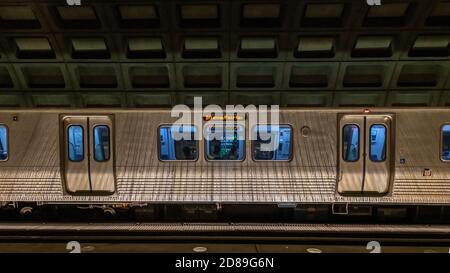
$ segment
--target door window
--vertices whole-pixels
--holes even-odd
[[[8,158],[8,134],[7,127],[4,125],[0,125],[0,161],[6,161]]]
[[[355,162],[359,160],[359,148],[360,150],[359,138],[360,130],[358,126],[353,124],[348,124],[350,125],[345,125],[343,128],[343,159],[348,162]]]
[[[386,127],[383,125],[378,124],[376,125],[372,125],[370,129],[370,160],[374,162],[383,162],[386,158]]]
[[[110,156],[110,131],[108,126],[104,125],[101,125],[94,127],[94,159],[99,162],[104,162],[109,160]]]
[[[70,161],[73,162],[79,162],[83,161],[84,157],[84,138],[83,127],[78,125],[73,125],[69,127],[68,128],[68,150],[69,148],[68,156]]]
[[[444,125],[442,128],[442,149],[441,156],[442,160],[446,161],[450,161],[450,125]]]

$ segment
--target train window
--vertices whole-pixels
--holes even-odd
[[[254,160],[265,160],[286,161],[291,159],[292,153],[292,146],[291,142],[292,130],[291,126],[287,125],[259,125],[254,127],[254,133],[256,133],[257,139],[252,141],[252,155]],[[263,132],[267,133],[267,137],[264,137]]]
[[[108,126],[104,125],[94,126],[94,159],[99,162],[104,162],[109,160],[110,156],[110,130]]]
[[[383,162],[386,158],[386,127],[383,125],[377,124],[379,125],[372,125],[370,129],[370,160],[374,162]]]
[[[68,156],[70,161],[75,162],[79,162],[83,160],[84,158],[84,138],[83,127],[79,125],[71,125],[68,129],[68,146],[69,151]]]
[[[8,158],[8,134],[7,127],[4,125],[0,125],[0,161],[6,161]]]
[[[343,155],[343,159],[348,162],[355,162],[359,160],[359,128],[358,126],[353,124],[348,124],[350,125],[345,125],[343,129],[343,149],[342,153]]]
[[[442,152],[441,156],[442,160],[446,161],[450,161],[450,125],[444,125],[442,128]]]
[[[159,156],[160,160],[166,161],[171,160],[198,160],[198,141],[195,139],[196,127],[192,125],[173,126],[167,125],[169,126],[160,126],[159,131],[160,138],[159,145]]]
[[[213,126],[207,127],[207,132],[205,144],[206,156],[207,160],[238,160],[242,161],[245,157],[245,131],[244,127],[240,125],[232,126],[218,126],[217,125]]]

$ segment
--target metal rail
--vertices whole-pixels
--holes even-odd
[[[109,234],[114,233],[141,234],[169,234],[174,235],[187,233],[199,235],[207,233],[233,234],[276,234],[281,235],[334,234],[352,234],[356,236],[370,234],[375,236],[382,235],[404,235],[408,236],[437,235],[450,239],[450,225],[412,225],[390,224],[317,224],[308,223],[302,224],[297,223],[293,224],[287,223],[234,223],[0,223],[0,235],[20,233],[45,233],[52,232],[68,234],[75,233],[96,233]]]
[[[199,246],[203,247],[210,252],[223,252],[254,253],[282,252],[303,253],[318,249],[326,253],[349,252],[367,253],[370,249],[366,247],[372,241],[381,244],[383,252],[402,253],[406,252],[415,253],[431,252],[436,253],[448,253],[450,245],[450,225],[392,225],[356,224],[332,224],[242,223],[238,224],[226,223],[0,223],[0,252],[67,252],[67,243],[74,241],[80,244],[83,252],[174,252],[192,253]]]

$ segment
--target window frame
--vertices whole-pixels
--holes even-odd
[[[181,159],[165,160],[161,158],[161,140],[160,129],[163,127],[171,127],[175,124],[170,124],[164,123],[166,124],[160,124],[157,128],[157,148],[158,160],[163,163],[168,162],[196,162],[199,160],[200,156],[199,157],[200,149],[199,151],[200,145],[200,140],[194,140],[196,143],[197,154],[196,158],[191,160],[185,159]],[[187,126],[191,126],[195,128],[195,131],[194,136],[198,131],[198,127],[193,124],[182,124],[180,125]]]
[[[85,128],[80,124],[70,124],[67,128],[67,133],[66,131],[67,137],[66,136],[67,146],[67,159],[72,163],[79,163],[84,161],[86,157],[85,152],[85,144],[86,146],[85,139]],[[70,128],[75,126],[80,127],[82,130],[82,134],[83,152],[83,156],[81,160],[71,160],[70,155],[70,149],[69,132]]]
[[[293,146],[294,136],[293,138],[294,132],[293,125],[285,123],[287,124],[280,124],[276,125],[270,124],[257,124],[252,127],[251,130],[256,130],[257,126],[277,126],[281,128],[282,126],[286,126],[290,128],[291,132],[290,138],[289,159],[285,160],[261,160],[255,159],[253,151],[254,151],[254,142],[257,140],[250,140],[251,144],[250,146],[251,150],[250,151],[252,160],[255,162],[290,162],[292,161],[294,157]],[[257,135],[257,131],[255,131],[256,133]]]
[[[111,157],[111,127],[110,129],[109,125],[103,124],[96,124],[93,128],[93,157],[96,162],[101,163],[105,163],[110,161]],[[98,127],[102,127],[102,126],[106,127],[108,130],[108,143],[109,141],[108,150],[108,155],[109,155],[107,160],[98,160],[96,159],[95,142],[95,129]]]
[[[2,160],[0,158],[0,163],[3,163],[9,161],[10,157],[10,133],[8,125],[3,123],[0,123],[0,127],[4,127],[6,130],[6,143],[7,147],[6,152],[6,159]]]
[[[208,162],[243,162],[246,160],[247,156],[247,144],[246,146],[247,138],[247,126],[245,125],[240,124],[236,124],[236,126],[241,126],[243,127],[244,139],[242,140],[243,144],[243,148],[244,150],[242,159],[236,160],[224,160],[210,159],[208,158],[207,149],[208,142],[209,140],[208,141],[205,135],[203,142],[204,142],[204,152],[203,152],[205,160]],[[214,125],[208,125],[203,127],[203,129],[206,129]],[[204,130],[205,133],[206,130]],[[226,127],[226,122],[225,125]]]
[[[377,161],[372,160],[371,156],[372,154],[372,146],[370,142],[369,145],[369,160],[374,163],[382,163],[386,161],[387,157],[387,141],[389,136],[388,133],[388,129],[386,125],[381,123],[374,123],[373,125],[372,123],[369,129],[370,133],[371,133],[373,127],[376,126],[383,126],[385,130],[385,136],[383,154],[383,159],[381,160],[375,160]],[[371,138],[371,134],[369,134],[370,136]],[[371,139],[370,140],[371,142]]]
[[[443,154],[444,138],[444,127],[446,126],[450,126],[450,123],[444,123],[440,128],[440,143],[439,147],[440,149],[439,153],[439,157],[441,161],[441,162],[446,163],[450,163],[450,159],[446,160],[443,158]]]
[[[341,148],[342,159],[343,161],[349,163],[354,163],[358,162],[361,158],[360,156],[361,146],[360,140],[361,136],[361,130],[358,124],[354,123],[346,123],[342,128],[342,143],[341,141],[342,149]],[[358,148],[357,159],[355,160],[348,160],[343,156],[345,155],[344,150],[344,135],[345,127],[350,126],[350,125],[355,126],[358,130]]]

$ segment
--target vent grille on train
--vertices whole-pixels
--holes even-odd
[[[0,2],[0,107],[168,107],[179,103],[192,104],[194,96],[202,96],[204,104],[276,104],[297,107],[362,106],[444,106],[450,103],[450,0],[402,0],[382,1],[382,6],[368,6],[364,0],[327,1],[323,0],[251,0],[164,0],[81,1],[83,6],[68,6],[64,0],[22,0]]]

